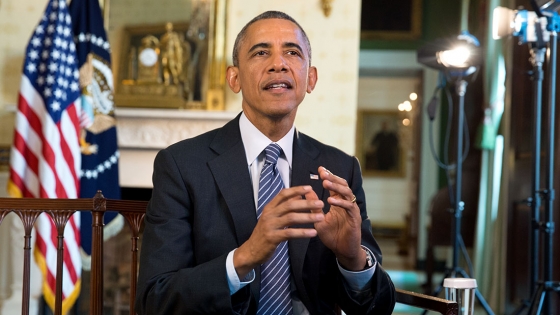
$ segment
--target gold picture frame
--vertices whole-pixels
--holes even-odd
[[[361,40],[413,40],[420,39],[422,35],[422,0],[401,0],[397,1],[377,0],[362,0],[361,35]]]
[[[115,76],[115,90],[114,99],[116,107],[193,109],[206,110],[225,110],[225,71],[226,67],[225,36],[226,0],[192,1],[192,10],[190,20],[170,21],[147,24],[132,24],[114,20],[122,9],[111,15],[110,10],[117,10],[116,0],[104,0],[104,13],[109,32],[117,32],[113,36],[119,40],[113,46],[118,45],[116,57],[117,64],[113,65]],[[108,21],[110,15],[113,20],[113,27]],[[127,4],[119,4],[120,7]],[[182,10],[179,6],[176,10]]]
[[[358,117],[356,139],[356,155],[359,159],[362,170],[363,176],[392,177],[405,177],[405,152],[401,145],[399,130],[398,129],[401,123],[398,111],[389,111],[371,110],[358,110]]]

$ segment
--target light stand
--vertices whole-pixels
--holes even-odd
[[[452,266],[446,272],[443,278],[456,278],[456,277],[471,278],[463,268],[459,266],[459,259],[460,249],[462,245],[461,227],[462,223],[462,215],[464,208],[464,203],[461,199],[462,183],[463,144],[464,132],[464,99],[467,87],[467,80],[461,79],[456,81],[456,92],[459,97],[457,132],[457,155],[456,170],[455,189],[454,212],[454,227],[452,231],[452,238],[453,242],[452,251]],[[487,314],[492,315],[494,314],[492,310],[478,289],[476,289],[475,294],[476,298]],[[437,297],[443,288],[443,280],[435,290],[433,295]],[[468,255],[465,251],[463,255]]]
[[[444,278],[450,276],[454,278],[459,274],[468,279],[468,276],[463,269],[459,267],[459,252],[461,237],[461,228],[462,224],[461,221],[464,208],[464,202],[461,200],[462,184],[463,144],[464,104],[464,98],[466,93],[467,83],[465,80],[461,79],[456,82],[456,92],[459,97],[459,101],[457,129],[457,159],[456,170],[454,216],[454,230],[452,231],[453,247],[453,252],[452,267],[448,275],[444,276]]]
[[[541,129],[542,121],[542,89],[543,75],[542,66],[544,61],[545,47],[534,47],[531,51],[531,56],[530,60],[533,65],[532,78],[534,85],[534,107],[533,150],[532,165],[533,169],[532,180],[532,186],[533,190],[531,198],[529,202],[531,207],[533,231],[531,235],[531,240],[533,244],[539,244],[539,230],[538,225],[540,214],[541,197],[540,184]],[[530,253],[531,269],[530,275],[531,279],[530,287],[532,296],[538,277],[539,247],[534,245]]]
[[[541,149],[540,148],[541,136],[540,132],[541,128],[542,105],[542,99],[539,95],[542,91],[541,87],[535,86],[535,126],[533,160],[534,167],[533,184],[533,200],[531,207],[533,216],[532,225],[533,231],[532,235],[531,268],[531,300],[528,314],[551,314],[551,301],[547,295],[553,291],[560,292],[560,283],[552,281],[553,271],[553,234],[555,229],[553,216],[554,204],[554,195],[553,176],[554,172],[555,104],[556,70],[557,40],[557,34],[554,30],[550,35],[548,54],[549,86],[549,98],[548,145],[544,155],[548,157],[546,177],[546,187],[541,190],[539,177]],[[538,268],[540,243],[539,239],[540,233],[544,233],[544,245],[543,280],[538,282],[539,272]],[[540,222],[540,196],[545,200],[545,222]],[[544,59],[545,48],[540,48],[538,53],[540,59]],[[535,84],[542,83],[542,79],[536,80]],[[542,73],[537,74],[542,77]]]
[[[525,307],[529,306],[528,314],[551,314],[551,304],[552,300],[547,297],[550,292],[560,292],[560,283],[552,281],[553,271],[553,235],[555,227],[553,215],[555,194],[553,183],[554,167],[555,109],[557,38],[557,33],[560,29],[560,18],[554,10],[560,8],[560,0],[532,0],[531,4],[536,12],[516,11],[498,7],[494,12],[494,19],[499,22],[494,27],[495,39],[508,35],[520,36],[520,43],[531,42],[531,53],[530,62],[534,65],[531,78],[534,82],[534,113],[532,167],[532,196],[528,199],[532,216],[531,227],[530,272],[530,301],[524,301],[514,314],[520,314]],[[542,67],[547,51],[549,82],[548,145],[543,155],[548,156],[545,189],[540,189],[540,174],[542,115],[542,90],[543,72]],[[544,232],[543,267],[542,274],[543,280],[539,281],[540,234]],[[545,201],[544,205],[545,219],[544,223],[540,218],[541,198]],[[516,27],[508,28],[507,23]]]
[[[453,254],[452,265],[445,273],[444,278],[454,278],[459,277],[470,278],[468,274],[463,268],[459,266],[459,259],[460,249],[463,245],[461,233],[461,225],[462,215],[464,208],[464,203],[461,199],[462,185],[463,142],[464,136],[464,100],[468,84],[464,77],[474,73],[481,62],[481,54],[474,53],[473,57],[467,57],[462,64],[453,64],[441,59],[446,48],[442,47],[458,44],[452,40],[440,40],[440,41],[421,48],[418,52],[418,61],[428,66],[444,71],[450,76],[457,76],[458,78],[455,82],[455,86],[456,92],[459,97],[457,125],[457,145],[455,191],[454,210],[452,236],[452,246]],[[455,39],[468,43],[471,54],[478,50],[478,40],[468,33],[464,33]],[[475,289],[475,296],[488,315],[494,314],[490,307],[478,289]],[[438,296],[443,287],[443,279],[434,292],[433,296]],[[469,259],[466,250],[463,254],[468,261]],[[428,313],[425,310],[423,314]]]

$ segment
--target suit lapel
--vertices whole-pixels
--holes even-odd
[[[294,137],[292,167],[292,179],[291,186],[310,185],[321,200],[325,190],[322,186],[322,182],[318,176],[318,169],[319,165],[317,159],[320,152],[309,140],[306,136],[299,133],[296,131]],[[298,290],[299,296],[302,301],[309,301],[303,281],[303,267],[309,241],[308,237],[289,241],[289,250],[291,266],[296,286]],[[313,227],[310,223],[300,227]]]
[[[241,138],[239,127],[239,114],[235,119],[226,124],[218,133],[210,146],[218,155],[218,157],[209,162],[209,167],[214,177],[216,183],[225,200],[226,205],[230,212],[236,232],[237,242],[239,246],[248,240],[254,229],[257,222],[253,191],[251,180],[248,169],[245,150]],[[249,285],[253,296],[257,302],[260,295],[260,266],[255,269],[256,276],[255,280]]]
[[[246,156],[239,129],[239,116],[223,127],[216,136],[210,146],[219,155],[208,163],[218,188],[223,196],[231,215],[235,227],[237,240],[239,245],[243,244],[250,236],[255,226],[257,221],[251,181],[246,160]]]

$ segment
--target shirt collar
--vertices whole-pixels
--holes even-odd
[[[247,164],[250,165],[254,162],[261,153],[272,141],[267,137],[250,122],[243,112],[239,120],[240,131],[246,154]],[[276,142],[282,149],[288,163],[291,169],[292,163],[293,141],[295,127],[293,126],[283,138]]]

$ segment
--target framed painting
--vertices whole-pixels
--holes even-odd
[[[403,150],[399,133],[401,121],[398,111],[359,110],[358,115],[356,153],[361,165],[363,176],[370,176],[393,177],[405,177],[405,150]]]
[[[397,1],[391,0],[362,0],[361,33],[361,38],[367,40],[409,40],[420,39],[422,32],[422,0],[401,0]]]

